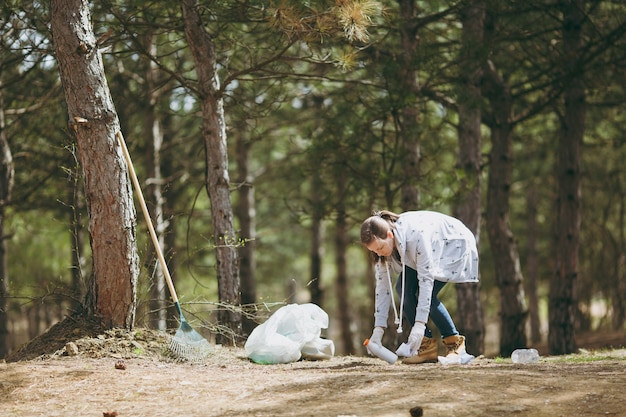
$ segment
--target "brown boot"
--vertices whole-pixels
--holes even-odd
[[[407,364],[416,364],[432,362],[437,362],[438,358],[438,344],[436,340],[428,337],[424,337],[421,344],[417,355],[415,356],[404,358],[402,359],[402,363]]]
[[[465,337],[460,335],[454,335],[443,338],[443,341],[446,348],[446,356],[453,354],[461,354],[466,352],[465,341]]]

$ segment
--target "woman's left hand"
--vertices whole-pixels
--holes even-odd
[[[408,344],[410,348],[411,356],[417,355],[423,339],[425,332],[425,323],[419,322],[415,322],[413,327],[408,338]]]

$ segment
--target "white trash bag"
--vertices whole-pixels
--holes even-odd
[[[268,320],[255,328],[247,339],[244,347],[249,359],[256,363],[265,364],[274,364],[295,362],[302,358],[314,360],[329,359],[334,356],[335,347],[333,341],[320,338],[321,330],[328,328],[329,319],[327,313],[314,303],[301,304],[290,304],[282,307],[272,314]]]

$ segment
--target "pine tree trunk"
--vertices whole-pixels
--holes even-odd
[[[399,80],[399,90],[406,99],[401,111],[399,122],[402,139],[403,153],[401,162],[402,166],[401,170],[406,179],[401,188],[401,199],[400,206],[403,211],[415,210],[419,208],[420,202],[420,197],[418,184],[420,179],[420,143],[419,110],[416,99],[419,95],[418,74],[414,64],[414,60],[417,53],[418,41],[416,19],[416,5],[414,0],[399,0],[400,14],[403,18],[400,22],[401,50],[402,50]]]
[[[236,140],[236,153],[239,197],[237,201],[236,212],[239,221],[240,235],[243,243],[239,248],[241,291],[241,302],[246,310],[247,315],[243,317],[242,322],[244,336],[249,335],[256,326],[256,322],[253,319],[254,310],[253,306],[256,302],[256,267],[255,256],[256,220],[255,199],[254,178],[250,171],[250,152],[252,143],[246,137],[244,129],[238,129]]]
[[[480,237],[482,172],[481,149],[482,138],[481,133],[481,96],[480,83],[482,74],[480,50],[483,46],[483,26],[485,10],[483,2],[477,2],[462,11],[461,16],[463,27],[462,37],[461,64],[462,72],[460,76],[461,85],[459,91],[463,92],[458,96],[459,110],[458,139],[459,143],[458,167],[459,171],[459,197],[455,207],[455,214],[474,234],[478,243]],[[482,305],[480,298],[480,283],[456,284],[458,313],[456,323],[460,332],[466,336],[466,346],[469,353],[478,354],[484,353],[484,344],[485,330]]]
[[[541,324],[539,314],[539,298],[538,294],[539,276],[539,256],[537,247],[538,241],[539,230],[537,218],[538,213],[537,206],[537,197],[534,183],[527,186],[527,224],[526,228],[527,244],[527,255],[525,279],[525,289],[528,299],[528,304],[530,327],[531,342],[535,344],[541,342]]]
[[[500,355],[508,357],[515,348],[526,347],[526,321],[527,313],[519,255],[516,242],[509,225],[509,214],[512,165],[512,128],[510,121],[512,110],[512,100],[509,88],[491,64],[484,68],[488,87],[486,94],[491,105],[492,113],[490,164],[488,183],[486,216],[487,230],[494,261],[496,280],[500,293]]]
[[[219,324],[229,329],[233,334],[217,334],[217,343],[240,342],[242,334],[242,316],[239,310],[240,304],[240,284],[238,267],[237,238],[234,231],[233,214],[230,197],[230,186],[223,101],[220,90],[215,52],[215,46],[211,37],[204,29],[201,17],[199,13],[197,0],[182,0],[182,8],[186,38],[195,62],[203,119],[203,134],[206,156],[206,176],[207,190],[211,204],[213,235],[216,254],[216,262],[219,302],[235,308],[221,308],[218,313]]]
[[[90,21],[89,2],[80,0],[51,0],[51,22],[55,51],[68,109],[70,131],[75,135],[79,158],[85,182],[93,267],[85,304],[87,314],[99,318],[105,327],[132,328],[135,319],[137,278],[139,270],[135,234],[136,216],[126,164],[116,138],[120,128],[118,117],[112,101],[104,72],[103,64]]]
[[[617,330],[622,329],[626,318],[626,253],[623,252],[623,248],[626,247],[626,194],[622,191],[619,205],[618,234],[614,247],[614,266],[615,276],[614,280],[616,288],[611,298],[613,311],[612,320],[612,329]]]
[[[168,229],[168,223],[164,217],[164,210],[165,202],[162,191],[161,156],[161,149],[163,141],[163,136],[158,118],[153,112],[153,107],[150,105],[149,113],[146,117],[146,134],[151,152],[151,169],[149,185],[146,189],[147,199],[152,202],[152,213],[151,217],[153,222],[159,245],[163,253],[167,255],[168,249],[165,240],[165,235]],[[151,316],[151,321],[156,329],[162,330],[166,330],[166,302],[167,298],[165,276],[160,264],[156,258],[156,249],[151,247],[150,252],[155,256],[150,256],[153,260],[151,292],[150,310],[154,312]]]
[[[72,232],[70,238],[70,245],[72,249],[72,267],[71,271],[72,279],[72,289],[74,300],[71,308],[75,311],[80,308],[81,302],[84,298],[86,294],[85,279],[86,274],[85,267],[87,261],[84,255],[85,239],[85,226],[83,216],[85,209],[85,199],[82,176],[80,174],[80,167],[76,166],[73,170],[68,183],[69,201],[72,201],[72,206],[69,214],[70,228]]]
[[[585,125],[586,104],[584,78],[578,62],[584,52],[581,31],[585,17],[583,0],[575,0],[562,2],[563,21],[563,69],[566,73],[563,79],[565,103],[565,111],[562,122],[558,151],[557,174],[558,187],[557,204],[557,228],[555,241],[556,247],[556,270],[550,282],[549,309],[549,346],[551,354],[566,354],[576,351],[575,332],[575,321],[577,306],[576,284],[578,273],[579,241],[581,215],[580,211],[581,193],[581,151]]]
[[[163,254],[167,254],[168,250],[166,243],[165,236],[168,230],[168,224],[164,217],[165,203],[162,190],[163,177],[161,173],[162,160],[161,153],[164,137],[159,117],[157,113],[157,106],[160,100],[159,88],[160,82],[158,65],[152,60],[148,60],[145,69],[145,94],[147,98],[147,105],[144,117],[144,126],[143,133],[148,150],[149,177],[145,188],[146,192],[146,200],[151,203],[151,216],[158,242]],[[151,244],[150,249],[152,263],[150,267],[151,277],[149,309],[151,313],[149,317],[152,327],[164,331],[167,327],[167,299],[165,275],[160,263],[156,257],[156,250]],[[153,36],[145,34],[145,43],[151,56],[157,56],[157,48]],[[174,275],[172,270],[168,271]]]
[[[14,173],[14,166],[12,155],[6,135],[4,112],[4,103],[2,93],[2,81],[0,78],[0,359],[8,355],[9,347],[8,312],[9,280],[7,260],[7,248],[5,236],[6,205],[10,202],[13,187]]]
[[[309,284],[308,286],[310,294],[310,302],[315,304],[324,309],[324,289],[322,283],[322,266],[324,250],[324,244],[323,207],[322,196],[318,193],[314,193],[311,197],[311,204],[312,216],[311,221],[310,268]],[[322,189],[322,183],[319,172],[314,172],[312,180],[312,189],[317,190]]]
[[[336,287],[337,289],[337,301],[338,317],[344,354],[356,354],[351,328],[352,318],[350,312],[348,270],[347,269],[347,251],[350,240],[348,232],[347,217],[345,207],[345,199],[342,198],[345,192],[345,176],[338,174],[337,189],[339,195],[335,226],[335,260],[337,271]]]

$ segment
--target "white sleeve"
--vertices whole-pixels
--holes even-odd
[[[389,281],[385,264],[379,261],[375,265],[375,277],[376,281],[375,292],[375,314],[374,312],[375,321],[374,326],[386,328],[389,311],[391,305],[392,295]]]
[[[416,310],[416,316],[415,320],[420,322],[427,323],[429,315],[432,296],[434,285],[434,280],[433,269],[436,267],[432,255],[433,251],[430,242],[422,240],[418,246],[418,249],[416,255],[416,262],[419,293]]]

